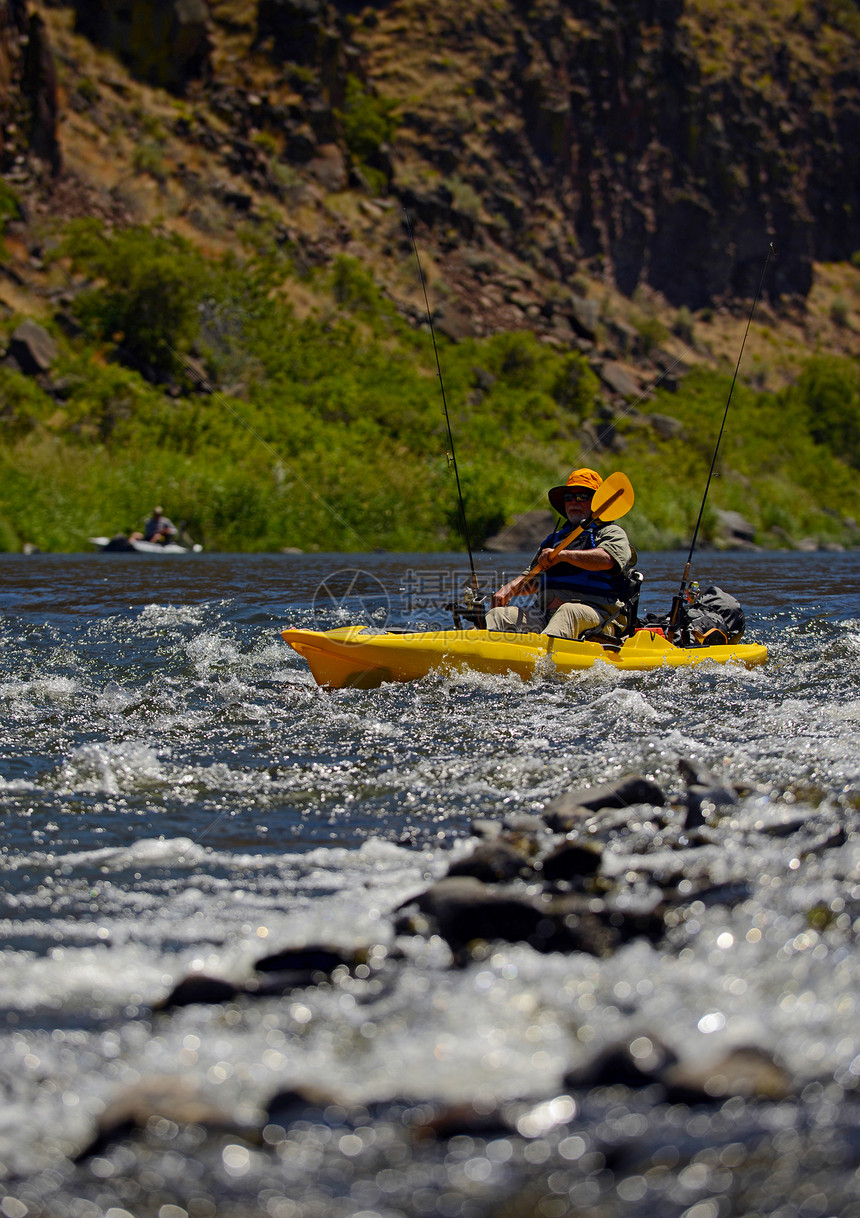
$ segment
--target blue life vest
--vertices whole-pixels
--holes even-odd
[[[595,601],[599,603],[613,603],[625,600],[626,582],[616,563],[608,570],[587,570],[560,560],[540,576],[539,597],[544,604],[550,603],[555,596],[568,601],[580,596],[586,601]],[[596,522],[584,529],[578,541],[584,540],[585,544],[580,544],[577,549],[596,549],[599,544],[595,535],[598,526]],[[540,549],[554,548],[571,530],[567,524],[542,541]]]

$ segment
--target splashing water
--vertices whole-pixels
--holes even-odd
[[[321,606],[315,595],[340,556],[204,556],[150,565],[138,556],[5,558],[0,615],[2,891],[0,1213],[152,1216],[493,1215],[506,1202],[525,1217],[582,1211],[719,1218],[741,1212],[847,1213],[859,1140],[860,1033],[854,1020],[860,986],[855,924],[860,896],[858,707],[858,555],[708,555],[708,577],[740,597],[751,637],[769,644],[769,664],[751,671],[731,666],[632,674],[600,665],[571,679],[434,674],[414,684],[324,693],[278,637],[283,625],[330,627],[352,604]],[[624,810],[604,827],[603,873],[626,901],[640,901],[668,886],[695,893],[659,944],[635,939],[610,957],[536,952],[523,943],[498,944],[459,968],[442,940],[399,934],[393,913],[463,854],[471,820],[535,813],[565,791],[638,772],[679,794],[682,757],[740,792],[698,842],[672,841],[642,806]],[[644,1046],[659,1037],[683,1059],[744,1044],[774,1051],[796,1080],[794,1100],[758,1105],[734,1099],[706,1112],[593,1090],[585,1099],[566,1092],[562,1080],[622,1036]],[[261,956],[300,943],[379,945],[398,964],[277,995],[152,1012],[182,977],[207,974],[241,986]],[[76,1164],[107,1104],[142,1081],[167,1077],[188,1080],[235,1122],[212,1132],[164,1119]],[[409,626],[418,612],[403,592],[417,572],[442,576],[460,557],[372,555],[353,563],[391,591],[390,620]],[[504,1130],[468,1128],[443,1143],[414,1135],[420,1105],[518,1105]],[[324,1088],[340,1101],[280,1132],[264,1115],[275,1092],[300,1085]],[[677,580],[677,556],[646,556],[646,609],[666,607]]]

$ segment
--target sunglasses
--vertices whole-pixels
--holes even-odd
[[[593,496],[593,492],[565,492],[563,498],[565,502],[570,501],[585,503],[589,501]]]

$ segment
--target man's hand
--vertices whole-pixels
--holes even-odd
[[[534,582],[525,580],[524,576],[519,576],[502,586],[492,597],[492,607],[506,607],[514,596],[531,593],[537,589]]]

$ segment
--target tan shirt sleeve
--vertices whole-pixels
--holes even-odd
[[[632,550],[625,531],[619,526],[613,523],[604,524],[596,531],[595,538],[596,546],[604,549],[617,564],[621,571],[630,563],[632,556]],[[578,539],[573,548],[577,549],[585,547],[576,544],[582,539]]]

